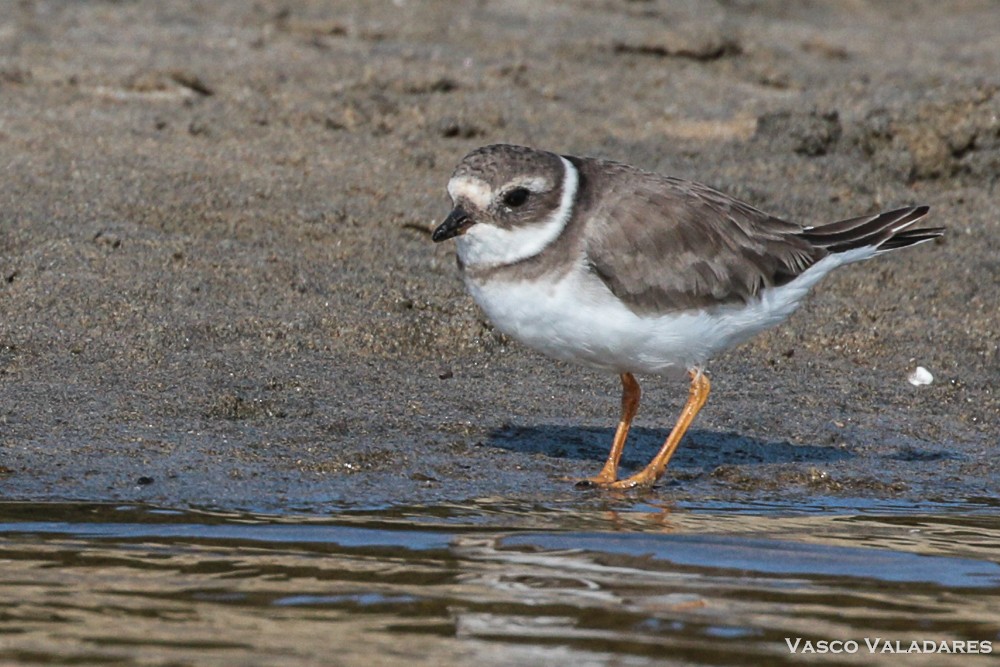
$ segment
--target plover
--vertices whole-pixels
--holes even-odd
[[[549,356],[619,375],[623,389],[621,416],[607,460],[599,474],[580,483],[615,488],[650,486],[662,476],[676,447],[709,395],[710,383],[703,370],[711,357],[787,319],[819,280],[835,268],[939,237],[944,228],[912,228],[928,211],[928,206],[915,206],[813,226],[782,220],[700,183],[656,174],[617,162],[571,156],[520,146],[495,144],[471,152],[458,164],[447,186],[454,208],[432,234],[435,243],[456,238],[459,269],[473,298],[500,331]],[[690,379],[689,399],[661,449],[643,470],[618,480],[618,464],[641,397],[635,374],[687,375]]]

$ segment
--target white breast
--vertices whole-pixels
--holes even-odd
[[[467,285],[472,296],[500,331],[549,356],[616,373],[628,372],[672,375],[703,366],[711,357],[787,319],[815,283],[836,266],[863,258],[846,253],[826,257],[789,284],[766,290],[752,303],[721,306],[713,309],[638,315],[616,298],[600,280],[585,270],[582,261],[576,269],[555,280],[513,281],[488,280],[480,282],[467,278]]]

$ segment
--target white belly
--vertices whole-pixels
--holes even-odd
[[[641,315],[632,311],[615,297],[601,281],[583,270],[571,271],[556,282],[534,281],[512,282],[467,280],[467,285],[474,299],[500,331],[549,356],[616,373],[680,374],[689,369],[702,367],[712,356],[746,340],[786,319],[813,285],[840,262],[831,262],[832,256],[818,263],[788,285],[766,290],[753,303],[722,306],[709,310],[693,310],[655,315]]]

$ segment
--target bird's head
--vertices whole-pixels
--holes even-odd
[[[459,163],[448,183],[448,191],[454,208],[432,234],[435,243],[457,237],[459,255],[465,265],[497,265],[510,264],[538,253],[559,235],[571,215],[578,182],[578,174],[572,163],[557,154],[519,146],[497,144],[480,148],[470,153]]]

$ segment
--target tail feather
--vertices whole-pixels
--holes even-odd
[[[918,206],[899,209],[869,216],[863,216],[835,222],[820,226],[807,228],[797,235],[811,244],[834,254],[860,248],[870,247],[879,252],[901,248],[937,238],[944,233],[944,228],[929,228],[907,229],[914,223],[925,216],[929,210],[929,206]]]
[[[897,233],[878,246],[879,252],[892,250],[909,246],[936,239],[944,234],[945,229],[941,227],[923,228],[902,231]]]
[[[842,237],[852,234],[857,234],[859,230],[868,228],[873,224],[880,226],[891,226],[895,223],[906,224],[906,219],[917,220],[928,212],[929,207],[925,206],[909,207],[832,222],[816,227],[808,227],[805,231],[814,236],[827,238],[832,237]]]

